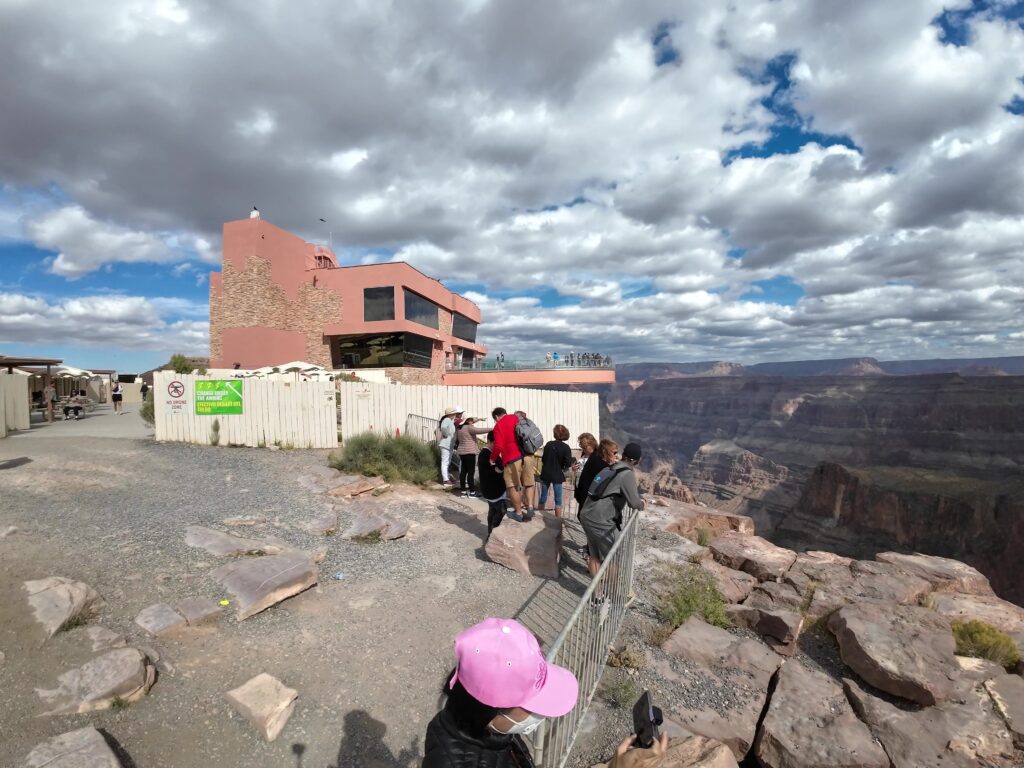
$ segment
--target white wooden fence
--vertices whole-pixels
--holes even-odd
[[[17,430],[28,430],[30,426],[29,393],[29,380],[27,376],[4,374],[0,376],[0,438],[5,437],[9,432]]]
[[[556,424],[565,424],[571,435],[570,445],[574,444],[576,436],[582,432],[589,432],[600,437],[598,394],[508,387],[436,386],[383,384],[356,382],[337,382],[339,394],[339,421],[342,439],[368,431],[391,435],[406,431],[407,417],[411,414],[437,420],[447,407],[461,407],[466,415],[485,419],[487,425],[493,425],[490,415],[493,408],[500,406],[511,412],[522,409],[538,426],[548,441]]]
[[[241,415],[197,415],[195,405],[195,381],[217,378],[159,370],[154,375],[154,400],[155,432],[156,440],[208,444],[212,442],[214,420],[219,422],[219,445],[269,446],[274,444],[299,448],[332,448],[337,446],[337,417],[335,384],[327,381],[275,381],[253,378],[241,379],[243,391],[243,406]]]

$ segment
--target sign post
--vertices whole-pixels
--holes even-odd
[[[196,380],[195,385],[195,415],[241,415],[243,411],[243,380]]]

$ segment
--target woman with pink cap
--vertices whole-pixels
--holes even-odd
[[[456,668],[445,685],[446,703],[427,727],[423,768],[500,768],[532,765],[527,751],[518,736],[532,733],[545,718],[562,717],[576,705],[579,684],[570,670],[547,663],[534,635],[522,625],[511,619],[489,618],[463,632],[455,639]]]

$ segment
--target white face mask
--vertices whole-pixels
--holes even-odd
[[[507,735],[528,735],[534,732],[544,720],[544,717],[531,713],[523,720],[517,722],[503,712],[500,716],[512,723],[511,727],[503,731],[495,728],[493,724],[489,726],[494,733],[499,733]]]

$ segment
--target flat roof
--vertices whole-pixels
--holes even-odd
[[[6,367],[43,366],[58,365],[64,362],[62,359],[57,359],[18,357],[14,357],[0,356],[0,366]]]

